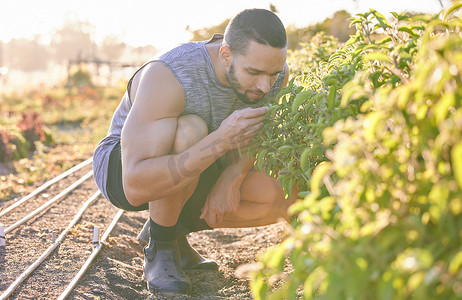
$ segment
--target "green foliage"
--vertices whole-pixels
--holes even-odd
[[[319,68],[321,63],[327,63],[330,57],[339,47],[339,43],[336,38],[321,32],[313,36],[309,42],[300,44],[301,48],[295,51],[291,50],[288,50],[288,62],[292,76],[308,74],[308,72],[313,73]]]
[[[1,125],[0,136],[0,162],[8,162],[12,160],[16,160],[27,156],[27,154],[31,146],[29,142],[25,138],[17,127],[15,127],[8,129]]]
[[[302,191],[303,198],[290,207],[294,219],[286,240],[260,257],[261,267],[250,283],[256,299],[460,299],[462,295],[462,214],[462,38],[460,12],[461,3],[438,16],[410,17],[394,13],[394,20],[389,22],[373,9],[352,19],[358,31],[349,41],[315,69],[307,65],[304,69],[309,71],[299,77],[300,87],[291,81],[279,103],[270,107],[274,122],[268,122],[258,143],[270,148],[257,151],[257,166],[264,167],[267,173],[279,179],[287,193],[294,184]],[[287,256],[294,269],[280,289],[272,291],[271,281],[281,275]]]
[[[125,91],[125,85],[115,87],[105,88],[75,87],[71,89],[57,88],[19,94],[2,95],[0,102],[0,167],[2,173],[0,177],[0,201],[10,199],[14,195],[25,193],[25,187],[56,176],[81,161],[91,156],[98,142],[106,135],[112,115]],[[29,139],[35,139],[32,143]]]
[[[68,85],[71,86],[93,86],[89,72],[79,67],[79,69],[70,75]]]
[[[289,195],[294,184],[301,190],[307,190],[312,172],[318,163],[326,160],[326,146],[323,142],[322,132],[336,122],[358,114],[363,104],[378,88],[394,87],[403,82],[407,82],[411,72],[409,62],[414,57],[417,50],[417,37],[408,38],[408,34],[397,30],[398,26],[403,26],[401,21],[392,25],[384,24],[382,28],[372,24],[378,12],[372,11],[362,15],[352,22],[358,27],[357,33],[343,46],[339,46],[336,39],[322,34],[316,35],[312,44],[307,44],[306,48],[292,53],[289,62],[295,65],[294,73],[300,76],[292,78],[289,85],[282,90],[277,104],[269,104],[270,108],[267,121],[263,128],[263,135],[256,141],[256,145],[262,145],[265,149],[257,154],[257,167],[261,169],[264,167],[269,175],[277,177]],[[299,172],[303,153],[303,172]],[[387,34],[377,33],[387,29]],[[371,37],[378,37],[377,41]]]
[[[88,152],[94,150],[95,144],[105,136],[110,119],[124,91],[124,87],[118,88],[93,88],[85,85],[84,87],[75,87],[71,89],[58,88],[42,92],[33,92],[20,95],[4,95],[1,102],[0,133],[0,162],[8,163],[28,156],[34,152],[39,144],[50,146],[57,144],[73,144],[80,148],[88,148]]]
[[[303,44],[307,44],[311,43],[314,36],[320,33],[325,33],[342,42],[346,42],[355,31],[354,28],[349,28],[349,18],[352,16],[346,10],[339,10],[332,15],[321,22],[305,27],[299,28],[291,25],[286,28],[288,40],[288,49],[294,50],[295,49],[303,48]]]
[[[20,119],[16,120],[16,124],[4,122],[4,124],[0,124],[0,162],[9,162],[13,160],[16,160],[27,157],[29,153],[35,151],[36,147],[36,142],[41,142],[49,145],[53,143],[53,139],[49,130],[43,123],[40,115],[36,112],[22,112]],[[15,114],[10,111],[11,116]]]
[[[334,38],[343,42],[349,39],[350,35],[356,31],[348,26],[348,20],[351,16],[346,10],[341,10],[334,13],[332,17],[329,17],[322,21],[315,24],[304,27],[297,27],[293,25],[287,26],[286,30],[289,50],[299,49],[299,48],[303,49],[307,45],[312,43],[312,40],[316,35],[325,33]],[[215,33],[224,33],[230,19],[226,19],[219,24],[213,26],[197,29],[191,29],[189,26],[185,29],[190,32],[192,36],[191,35],[190,41],[202,41],[210,39]],[[274,5],[270,4],[270,10],[278,14],[277,10]]]
[[[188,31],[192,34],[190,41],[202,41],[210,39],[213,35],[219,33],[224,34],[226,27],[231,19],[226,19],[217,25],[193,30],[188,27],[185,29]]]

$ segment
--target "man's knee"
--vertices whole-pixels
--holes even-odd
[[[193,114],[189,114],[187,115],[183,115],[178,118],[178,122],[176,134],[173,144],[172,149],[172,153],[179,153],[184,151],[190,147],[195,144],[203,138],[208,135],[208,129],[206,124],[204,120],[198,116]]]
[[[241,187],[241,191],[242,199],[255,203],[266,204],[270,206],[275,202],[280,201],[284,199],[284,194],[282,189],[279,183],[274,178],[270,177],[263,173],[257,171],[248,173]]]

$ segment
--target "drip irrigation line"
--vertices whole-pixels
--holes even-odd
[[[63,191],[53,198],[45,203],[41,206],[23,218],[12,225],[5,229],[5,234],[9,233],[10,232],[30,219],[50,206],[68,194],[83,182],[93,176],[93,171],[90,171]]]
[[[93,156],[85,161],[75,166],[54,178],[45,183],[41,186],[33,191],[29,194],[20,200],[11,205],[3,210],[0,211],[0,217],[6,214],[15,208],[27,201],[41,192],[53,184],[80,169],[92,163],[93,159]]]
[[[124,210],[120,209],[115,216],[111,223],[108,227],[103,236],[100,243],[95,247],[90,256],[80,270],[67,287],[64,291],[59,297],[58,300],[62,300],[67,298],[68,296],[76,286],[78,282],[87,270],[101,249],[102,245],[106,240],[113,229],[124,212]]]
[[[90,205],[96,200],[101,193],[97,191],[83,204],[81,208],[67,227],[53,243],[43,252],[41,256],[22,273],[0,296],[0,300],[3,300],[10,296],[17,288],[37,267],[44,262],[44,261],[53,251],[62,242],[69,231],[80,219],[83,214],[88,207]]]

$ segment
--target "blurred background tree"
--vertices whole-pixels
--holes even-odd
[[[114,35],[112,35],[104,38],[104,39],[100,46],[98,47],[99,51],[99,55],[102,59],[111,60],[118,60],[122,55],[126,49],[127,45],[123,42],[120,39],[120,38]]]
[[[306,27],[299,28],[294,25],[290,25],[286,28],[288,39],[288,49],[294,50],[294,49],[298,48],[301,43],[309,42],[311,38],[321,31],[337,38],[341,42],[345,42],[349,39],[350,35],[354,34],[355,32],[354,28],[350,28],[348,20],[352,15],[343,9],[334,13],[332,17],[327,18],[323,21]],[[185,29],[192,34],[190,41],[201,41],[210,39],[213,34],[219,33],[223,34],[230,19],[227,19],[217,25],[193,30],[189,26]],[[269,9],[277,14],[278,11],[276,6],[271,3]]]
[[[95,42],[95,26],[88,22],[76,19],[66,19],[61,27],[57,29],[49,42],[44,42],[40,35],[32,39],[14,39],[1,44],[0,68],[11,71],[16,70],[27,72],[36,71],[45,71],[50,65],[66,65],[70,60],[79,61],[103,61],[124,64],[136,65],[144,62],[159,51],[152,45],[134,47],[125,43],[122,37],[114,35],[107,36],[100,42]],[[340,42],[346,42],[355,30],[349,27],[348,19],[352,16],[345,9],[336,12],[331,16],[320,22],[304,27],[298,27],[292,24],[286,27],[288,38],[288,49],[294,50],[302,47],[300,45],[310,42],[318,33],[323,32],[336,38]],[[213,34],[224,32],[230,19],[225,19],[219,24],[208,27],[195,29],[188,26],[186,29],[191,35],[190,41],[198,41],[210,39]],[[269,4],[269,9],[278,14],[278,8],[273,4]]]
[[[28,72],[29,71],[46,70],[51,57],[48,47],[39,41],[40,37],[36,37],[34,40],[24,39],[14,39],[4,45],[5,50],[4,59],[8,64],[9,68]]]
[[[67,20],[63,26],[63,27],[57,30],[50,44],[51,47],[54,51],[54,57],[57,62],[67,62],[68,59],[73,59],[77,57],[81,59],[86,59],[94,57],[95,45],[92,38],[92,32],[94,32],[94,26],[87,22],[76,20]]]
[[[210,39],[213,35],[213,34],[220,33],[224,33],[225,30],[227,25],[230,20],[229,18],[219,24],[214,26],[197,29],[193,30],[188,26],[186,29],[188,31],[192,34],[190,41],[202,41]]]

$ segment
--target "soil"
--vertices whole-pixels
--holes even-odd
[[[279,242],[284,232],[284,222],[273,225],[255,228],[209,230],[187,235],[189,242],[199,253],[218,262],[219,271],[186,271],[192,283],[192,293],[184,299],[252,299],[247,273],[252,267],[257,255],[269,247]],[[70,295],[68,299],[160,299],[148,292],[143,276],[143,246],[136,238],[148,216],[148,212],[124,212],[108,239],[101,247],[101,251]],[[81,219],[68,233],[62,243],[14,292],[9,299],[47,299],[59,297],[80,269],[92,252],[93,230],[94,226],[99,227],[101,237],[118,210],[107,201],[103,196],[99,196],[83,215]],[[52,243],[52,236],[58,237],[69,224],[76,213],[87,199],[98,190],[94,181],[90,178],[46,210],[7,234],[5,247],[0,247],[0,296]],[[0,224],[7,228],[38,207],[53,198],[79,178],[91,170],[91,166],[87,166],[52,186],[5,216],[0,217]],[[45,182],[38,181],[21,192],[4,201],[0,201],[0,209],[7,207],[23,197]],[[4,181],[14,177],[3,176]]]

